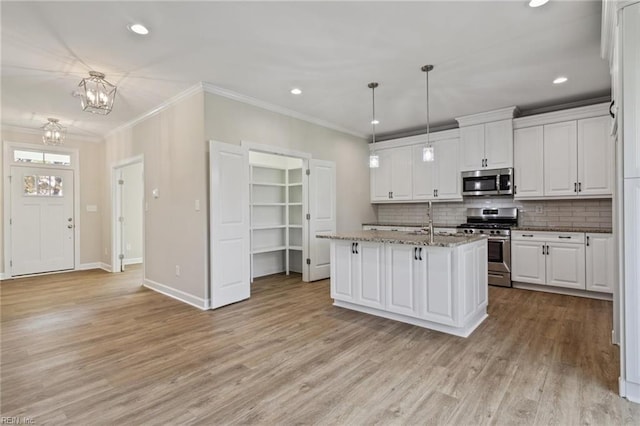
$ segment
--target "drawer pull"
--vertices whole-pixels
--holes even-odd
[[[557,238],[564,239],[570,239],[573,237],[569,236],[560,236]]]
[[[532,237],[535,235],[531,234],[522,234],[522,237]]]

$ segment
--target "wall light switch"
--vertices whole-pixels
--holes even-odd
[[[145,211],[149,211],[149,206],[148,202],[145,202]]]
[[[200,211],[200,200],[196,199],[195,202],[195,211]]]
[[[157,199],[158,197],[159,199],[159,192],[158,188],[156,188],[152,190],[152,196]]]

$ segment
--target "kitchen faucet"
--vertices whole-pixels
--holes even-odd
[[[429,219],[428,222],[428,228],[427,228],[429,236],[430,243],[433,243],[433,236],[434,232],[433,230],[432,209],[432,201],[428,201],[428,208],[427,210]],[[424,220],[423,222],[423,230],[424,228]]]

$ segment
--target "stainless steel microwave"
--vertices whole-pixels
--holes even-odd
[[[507,195],[513,195],[513,168],[505,168],[503,169],[482,170],[462,172],[462,195],[466,197],[472,196]]]

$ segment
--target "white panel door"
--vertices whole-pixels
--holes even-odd
[[[358,289],[357,293],[358,303],[380,309],[384,309],[384,244],[376,243],[357,242],[354,247],[355,255],[355,267],[358,271],[355,275]]]
[[[640,178],[624,179],[624,280],[625,296],[623,300],[625,314],[624,325],[625,323],[626,368],[627,380],[631,380],[636,383],[640,383]],[[637,12],[638,16],[638,21],[640,24],[640,4],[638,4]]]
[[[585,268],[585,246],[581,244],[550,242],[546,244],[548,253],[546,257],[546,282],[548,285],[579,289],[586,289]]]
[[[376,153],[379,157],[379,168],[370,168],[370,181],[371,201],[387,201],[391,199],[392,183],[392,149],[377,150]]]
[[[578,136],[578,189],[579,195],[612,195],[613,191],[614,165],[614,142],[610,135],[610,121],[608,116],[578,120],[577,124]]]
[[[387,292],[386,297],[386,310],[400,314],[414,317],[419,316],[418,299],[416,293],[417,281],[415,264],[417,257],[416,253],[417,248],[409,245],[402,245],[388,244],[385,255],[386,273],[385,287]]]
[[[640,71],[640,42],[640,4],[625,6],[622,16],[622,48],[621,59],[623,80],[622,85],[623,98],[622,113],[624,153],[624,178],[640,178]],[[640,362],[637,368],[638,374],[638,380],[640,380]]]
[[[250,298],[250,249],[249,188],[249,167],[247,151],[240,146],[211,141],[210,146],[210,235],[211,264],[210,308],[216,308]]]
[[[336,300],[353,301],[355,297],[354,268],[354,242],[349,241],[331,240],[333,243],[332,248],[333,252],[332,255],[334,262],[331,266],[333,273],[331,277],[331,298]]]
[[[328,278],[330,274],[330,240],[316,238],[317,234],[336,233],[336,176],[335,163],[330,161],[315,160],[311,159],[309,163],[310,174],[309,179],[309,213],[310,217],[309,226],[309,252],[310,256],[309,265],[309,280],[313,281]]]
[[[570,121],[546,125],[544,127],[544,174],[545,196],[558,196],[577,195],[577,130],[576,121]]]
[[[423,249],[418,261],[424,265],[423,275],[427,278],[418,284],[423,291],[421,295],[422,299],[422,303],[423,317],[428,320],[440,323],[449,324],[455,324],[454,315],[453,284],[453,250],[446,248],[429,248],[429,250]]]
[[[435,144],[435,151],[436,177],[436,199],[441,200],[454,199],[458,199],[462,198],[461,191],[462,187],[460,170],[458,165],[459,157],[459,147],[460,143],[458,138],[439,141]]]
[[[405,147],[391,149],[392,153],[391,178],[392,185],[391,192],[391,200],[396,201],[412,200],[412,147],[407,146]]]
[[[75,269],[74,247],[75,237],[74,222],[74,174],[72,170],[63,170],[47,168],[37,168],[12,166],[11,171],[11,265],[7,269],[11,271],[11,276]]]
[[[485,151],[485,135],[484,124],[477,125],[460,127],[460,171],[472,171],[482,169]]]
[[[586,290],[609,293],[613,293],[614,271],[614,247],[613,236],[609,234],[590,233],[586,235]]]
[[[535,127],[516,129],[514,132],[514,167],[515,189],[514,198],[540,197],[544,196],[544,137],[543,126],[535,126]]]
[[[426,162],[422,161],[424,144],[412,146],[413,153],[412,154],[413,163],[412,174],[412,186],[413,200],[428,200],[434,198],[435,190],[435,179],[436,175],[435,168],[436,162]]]
[[[545,244],[541,242],[512,240],[511,248],[512,268],[512,280],[525,283],[542,284],[546,284],[545,259]]]
[[[485,130],[485,160],[486,158],[485,168],[492,169],[513,167],[513,123],[512,119],[503,120],[484,124]]]

